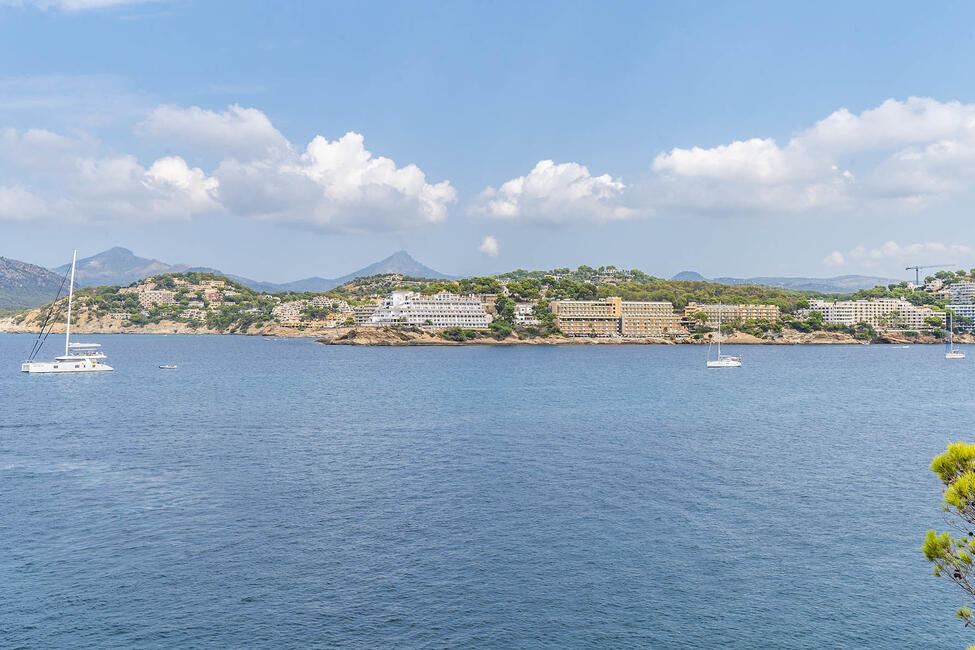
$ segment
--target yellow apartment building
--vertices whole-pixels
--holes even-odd
[[[556,317],[558,326],[566,336],[587,337],[642,337],[660,335],[679,330],[678,317],[674,312],[672,304],[668,302],[638,302],[624,301],[619,297],[610,297],[602,300],[592,301],[574,301],[570,300],[556,301],[552,303],[552,310]]]

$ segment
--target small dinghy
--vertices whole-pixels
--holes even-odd
[[[160,370],[161,369],[177,369],[178,367],[177,365],[173,364],[166,364],[164,365],[159,365]]]

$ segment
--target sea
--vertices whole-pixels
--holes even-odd
[[[0,648],[963,648],[975,638],[953,615],[966,601],[961,591],[934,577],[919,548],[929,527],[943,528],[940,484],[927,466],[950,440],[975,440],[975,348],[964,361],[946,361],[940,346],[727,346],[744,357],[741,369],[707,370],[704,346],[346,347],[293,339],[234,336],[78,336],[80,341],[101,343],[115,372],[80,375],[26,375],[18,370],[35,337],[0,333]],[[54,357],[63,343],[52,335],[39,358]]]

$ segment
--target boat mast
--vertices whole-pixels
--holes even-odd
[[[718,309],[718,321],[717,344],[717,351],[718,359],[722,358],[721,357],[721,351],[720,347],[721,343],[721,316],[722,308],[719,302]]]
[[[69,354],[70,322],[71,322],[71,311],[73,295],[73,285],[75,274],[76,259],[77,255],[77,251],[75,248],[73,255],[69,292],[67,315],[65,346],[65,357]]]

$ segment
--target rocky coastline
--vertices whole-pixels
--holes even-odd
[[[223,331],[176,321],[166,321],[142,325],[128,324],[108,317],[94,318],[83,316],[72,327],[72,331],[81,335],[86,334],[240,335],[285,338],[313,338],[319,343],[330,345],[376,346],[547,345],[705,345],[711,342],[707,336],[697,339],[692,337],[602,338],[572,338],[561,336],[519,338],[515,333],[500,341],[488,335],[462,341],[447,340],[437,334],[412,328],[378,327],[295,328],[273,323],[254,325],[244,331]],[[840,332],[818,331],[805,333],[787,329],[779,333],[769,332],[760,338],[740,331],[725,336],[722,341],[729,345],[842,345],[872,343],[877,344],[943,344],[944,340],[931,336],[908,337],[900,333],[883,333],[870,341],[859,340],[848,334]],[[40,311],[34,310],[18,323],[15,317],[0,318],[0,332],[13,333],[38,333],[41,325],[35,320]],[[975,343],[975,336],[959,334],[954,337],[958,344]],[[53,324],[52,334],[63,334],[65,327],[63,321]]]

